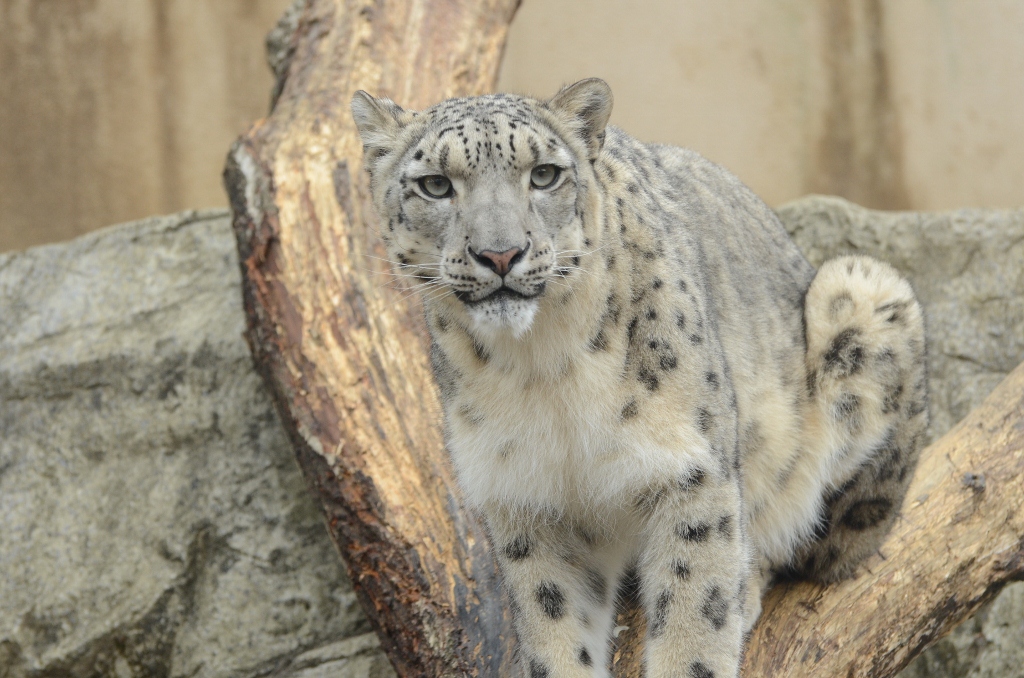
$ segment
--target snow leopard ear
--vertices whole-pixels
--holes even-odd
[[[612,110],[613,98],[609,85],[601,78],[589,78],[564,87],[545,104],[552,111],[563,114],[569,121],[574,133],[588,148],[590,159],[596,158],[604,143],[606,126]]]
[[[376,98],[359,89],[354,95],[351,104],[353,117],[364,147],[364,152],[369,163],[390,153],[393,149],[399,132],[410,117],[409,113],[387,98]]]

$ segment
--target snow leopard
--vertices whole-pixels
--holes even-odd
[[[483,516],[511,610],[522,672],[531,678],[610,677],[617,588],[633,580],[647,619],[643,668],[648,677],[724,678],[737,676],[746,635],[760,614],[762,593],[778,577],[801,576],[828,583],[848,576],[876,549],[895,520],[917,459],[927,416],[923,317],[911,286],[888,264],[862,256],[838,257],[813,270],[769,207],[728,171],[687,149],[638,141],[608,123],[613,101],[609,85],[594,77],[565,87],[548,100],[504,94],[449,99],[418,113],[360,91],[351,100],[383,242],[397,273],[418,281],[431,340],[431,359],[444,412],[445,440],[461,490],[469,504]]]

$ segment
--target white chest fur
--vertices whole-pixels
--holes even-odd
[[[561,369],[543,375],[530,368],[528,360],[509,360],[510,356],[493,356],[487,365],[464,370],[458,396],[448,403],[449,448],[462,486],[472,503],[482,506],[492,504],[575,513],[630,506],[639,492],[687,472],[710,454],[704,441],[680,422],[667,422],[657,427],[625,424],[621,418],[623,402],[628,399],[621,373],[621,358],[612,354],[595,355],[583,350],[552,358]]]

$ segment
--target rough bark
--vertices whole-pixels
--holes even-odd
[[[427,340],[419,300],[390,285],[361,162],[361,149],[348,108],[357,89],[387,95],[411,107],[423,107],[445,97],[481,93],[493,87],[506,33],[518,0],[380,0],[373,2],[307,0],[291,18],[295,28],[276,38],[288,59],[283,61],[272,115],[249,130],[232,148],[225,173],[240,250],[249,341],[258,367],[270,385],[306,476],[323,503],[331,535],[343,555],[360,600],[400,676],[508,675],[511,635],[485,535],[477,518],[464,509],[443,449],[438,399],[427,361]]]
[[[427,339],[418,298],[391,286],[361,164],[361,149],[347,106],[353,92],[362,88],[419,108],[448,96],[479,93],[493,87],[506,30],[517,0],[382,0],[373,4],[335,0],[305,0],[280,48],[288,54],[273,112],[240,139],[230,153],[225,173],[240,251],[249,342],[259,368],[273,392],[307,478],[324,507],[331,536],[342,553],[360,600],[400,676],[511,675],[513,638],[486,539],[478,518],[464,508],[443,449],[438,399],[427,361]],[[855,579],[830,589],[800,584],[774,590],[750,642],[744,675],[889,675],[1024,570],[1021,476],[1024,471],[1024,370],[1018,369],[981,409],[925,453],[897,530]],[[615,653],[617,676],[640,676],[642,617],[634,607],[620,617],[628,627]]]

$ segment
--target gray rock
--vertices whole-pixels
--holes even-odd
[[[0,678],[67,676],[249,676],[383,678],[394,675],[362,615],[295,463],[288,443],[244,344],[237,260],[228,219],[222,211],[147,220],[84,236],[73,242],[0,256]],[[974,210],[937,214],[871,212],[837,199],[807,198],[779,209],[784,222],[815,265],[835,253],[864,252],[887,259],[909,275],[925,307],[931,341],[933,435],[940,435],[986,395],[1024,356],[1024,213]],[[908,668],[904,677],[1024,677],[1024,584],[1017,584]]]
[[[367,633],[316,649],[298,656],[282,669],[278,675],[283,678],[393,678],[395,674],[390,664],[380,649],[379,641],[373,633]]]
[[[319,661],[334,676],[386,675],[388,668],[371,634],[345,639],[369,631],[263,385],[254,372],[243,331],[238,263],[228,217],[222,210],[148,220],[101,231],[68,243],[0,256],[0,676],[203,676],[314,675]]]
[[[868,254],[889,262],[909,277],[924,307],[929,345],[930,400],[932,419],[929,434],[932,439],[941,436],[989,394],[1005,375],[1024,360],[1024,211],[968,209],[941,213],[887,212],[868,210],[838,198],[813,196],[783,206],[777,211],[787,229],[815,267],[831,256],[855,253]],[[900,674],[902,678],[1024,678],[1024,582],[1006,587],[1000,597],[922,655]]]

